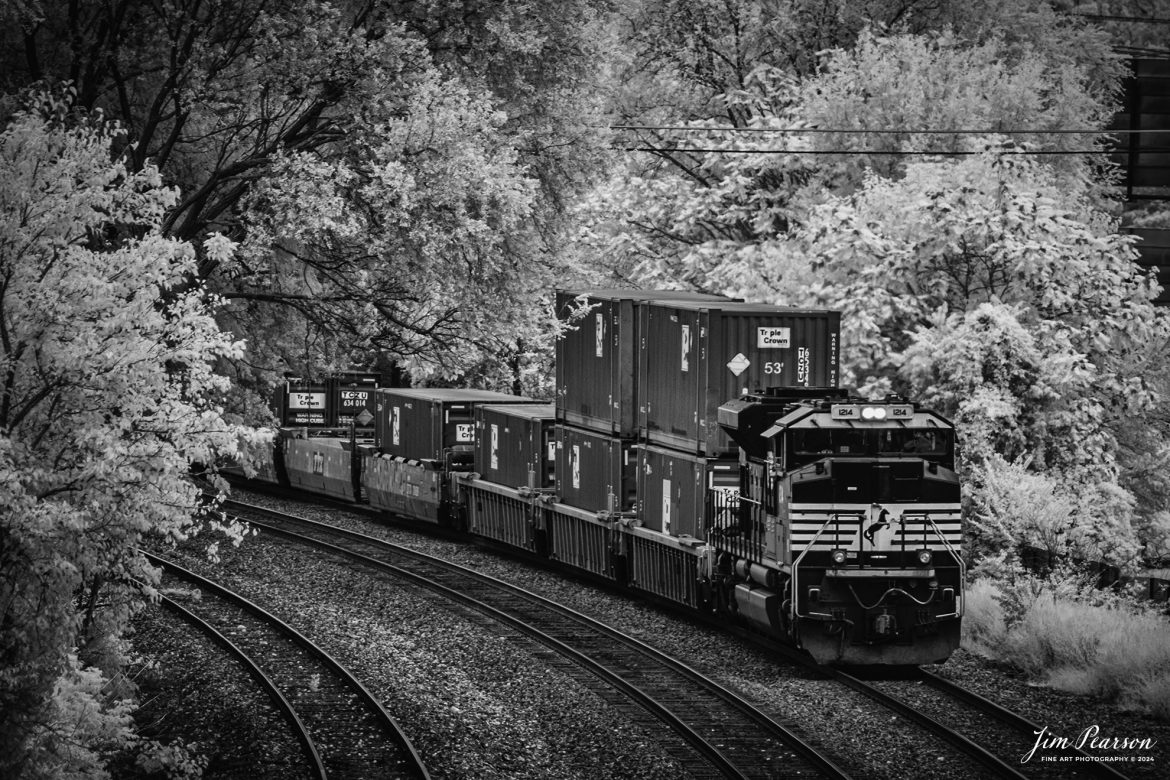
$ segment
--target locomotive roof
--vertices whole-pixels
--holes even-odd
[[[831,418],[827,409],[807,406],[803,406],[777,420],[773,425],[760,435],[764,438],[772,438],[787,428],[832,430],[851,429],[872,429],[883,430],[893,428],[908,429],[932,427],[946,429],[953,429],[954,425],[937,413],[926,410],[916,410],[910,420],[891,420],[867,422],[835,419]]]

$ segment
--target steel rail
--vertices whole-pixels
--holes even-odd
[[[352,541],[443,568],[523,599],[576,622],[652,659],[688,680],[699,684],[764,729],[828,777],[849,778],[845,771],[785,726],[759,710],[741,697],[694,669],[650,646],[594,619],[517,586],[427,554],[346,529],[265,508],[234,501],[224,503],[246,511],[295,523]],[[732,761],[673,713],[650,696],[599,663],[536,627],[489,604],[416,573],[379,559],[264,522],[249,520],[252,524],[289,538],[335,552],[410,579],[500,620],[575,660],[602,679],[618,687],[661,719],[729,777],[744,777]]]
[[[244,666],[246,670],[268,694],[285,720],[290,724],[299,743],[307,756],[313,776],[322,780],[327,780],[327,773],[319,751],[307,728],[294,708],[277,685],[246,652],[224,634],[200,617],[168,597],[162,595],[161,604],[207,635]]]
[[[959,700],[986,714],[991,715],[1012,728],[1037,736],[1042,733],[1042,728],[1032,721],[990,700],[932,672],[919,669],[922,681],[947,695]],[[1084,770],[1110,780],[1129,780],[1128,776],[1124,775],[1103,762],[1090,760],[1090,755],[1075,747],[1071,747],[1066,750],[1073,755],[1085,758],[1085,761],[1076,763],[1078,771]]]
[[[849,687],[869,697],[881,705],[896,712],[936,736],[944,740],[959,750],[1000,775],[1018,780],[1028,780],[1026,776],[980,745],[963,736],[953,729],[914,709],[894,696],[890,695],[843,671],[836,669],[831,669],[827,672],[835,679]]]
[[[140,551],[151,563],[193,583],[226,601],[244,609],[275,628],[305,649],[362,699],[383,729],[390,734],[392,741],[397,744],[411,766],[412,774],[424,780],[430,780],[430,774],[421,756],[397,721],[374,695],[343,665],[327,652],[296,629],[253,602],[225,587],[160,556],[144,551]]]

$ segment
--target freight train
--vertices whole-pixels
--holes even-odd
[[[256,477],[370,506],[426,524],[440,525],[547,559],[556,566],[605,578],[652,600],[663,600],[746,626],[804,649],[818,663],[841,665],[910,665],[944,661],[959,644],[964,576],[959,482],[955,472],[955,428],[941,415],[897,397],[868,402],[838,389],[840,314],[826,311],[787,309],[672,291],[580,290],[557,293],[558,312],[575,323],[558,343],[556,401],[547,402],[482,390],[378,387],[372,377],[337,377],[320,386],[287,386],[281,403],[285,422],[272,448],[253,454]]]

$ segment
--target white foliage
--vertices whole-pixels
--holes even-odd
[[[221,419],[218,401],[227,381],[212,374],[210,360],[241,355],[242,346],[220,332],[211,314],[217,302],[189,282],[195,275],[193,247],[160,234],[161,215],[176,199],[151,165],[134,173],[109,155],[116,130],[98,117],[72,114],[67,106],[45,98],[38,110],[17,113],[0,135],[0,475],[0,531],[6,541],[0,550],[0,599],[4,646],[18,648],[0,685],[0,697],[52,694],[50,684],[67,666],[68,649],[80,644],[83,653],[107,646],[106,637],[117,636],[137,601],[137,582],[148,588],[155,575],[135,551],[144,536],[183,539],[195,526],[200,493],[187,477],[189,466],[235,451],[236,433]],[[12,707],[5,727],[16,741],[29,727],[26,709]],[[212,240],[213,252],[227,252],[224,242]],[[218,524],[238,537],[240,528]]]

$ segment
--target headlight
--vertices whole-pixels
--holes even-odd
[[[925,566],[930,564],[932,560],[932,550],[924,548],[917,551],[917,559],[920,564]]]
[[[885,407],[873,407],[867,406],[862,408],[861,413],[862,418],[866,420],[884,420],[887,416],[887,411]]]
[[[839,566],[845,564],[847,557],[846,551],[842,549],[833,549],[830,554],[833,564]]]

